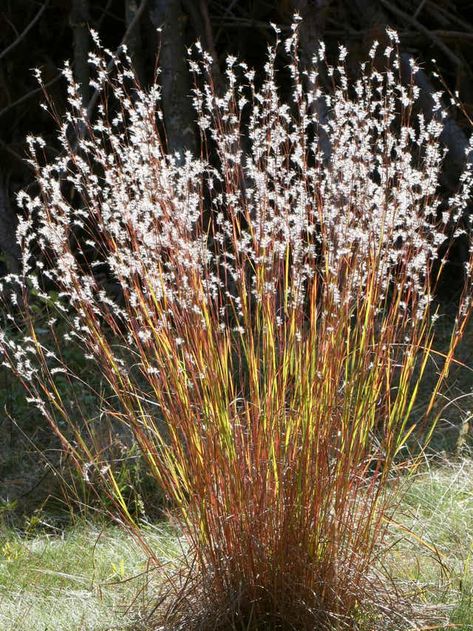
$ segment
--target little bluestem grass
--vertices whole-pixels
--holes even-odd
[[[440,95],[434,95],[438,115],[429,121],[415,111],[419,88],[402,84],[396,34],[388,30],[389,46],[379,53],[376,42],[355,80],[346,76],[344,47],[335,66],[327,64],[322,43],[309,69],[300,67],[297,20],[290,35],[270,48],[262,77],[231,56],[227,59],[225,92],[217,93],[212,82],[211,57],[197,44],[190,64],[195,80],[193,95],[201,138],[201,157],[166,152],[158,82],[147,91],[136,88],[128,59],[103,50],[89,57],[96,74],[92,85],[104,95],[95,122],[87,120],[71,70],[65,67],[70,107],[58,129],[65,152],[53,160],[44,160],[42,139],[30,138],[31,163],[36,172],[39,194],[18,196],[25,214],[17,232],[23,255],[23,276],[9,279],[12,301],[22,313],[20,342],[2,333],[3,361],[15,371],[77,465],[105,489],[125,524],[135,526],[114,474],[97,441],[97,422],[80,421],[80,402],[71,403],[58,384],[77,380],[61,353],[65,344],[77,344],[104,376],[100,415],[129,426],[148,466],[169,500],[169,510],[189,541],[187,575],[169,574],[176,593],[167,610],[167,625],[184,629],[400,629],[396,601],[374,569],[396,501],[387,492],[411,435],[428,439],[436,420],[430,416],[471,312],[472,247],[464,269],[464,285],[448,350],[439,355],[433,347],[434,291],[449,251],[439,259],[439,248],[465,231],[459,226],[471,196],[473,173],[468,161],[455,194],[443,200],[438,191],[444,153],[439,140],[443,128]],[[50,309],[48,324],[54,336],[57,319],[68,324],[68,333],[47,348],[31,309],[31,289]],[[421,382],[433,356],[439,368],[421,420],[411,417]],[[283,99],[279,90],[276,58],[281,47],[289,60],[290,96]],[[329,155],[319,147],[322,130],[330,145]],[[320,102],[328,108],[327,120],[320,120]],[[58,293],[53,301],[45,288],[49,282]],[[321,69],[332,87],[323,87]]]

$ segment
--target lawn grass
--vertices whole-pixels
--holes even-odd
[[[115,527],[81,522],[64,532],[42,532],[28,536],[6,528],[0,531],[0,630],[5,631],[52,631],[149,629],[146,620],[160,591],[158,572],[147,572],[146,558],[140,548],[126,533]],[[462,631],[473,630],[473,462],[470,458],[428,465],[412,479],[391,531],[393,545],[385,561],[392,576],[425,610],[426,626],[436,617],[440,628],[452,628]],[[146,527],[146,539],[164,558],[173,559],[179,554],[180,543],[175,532],[166,527]]]
[[[395,518],[398,525],[391,529],[394,544],[388,555],[387,563],[394,578],[410,590],[416,600],[425,605],[427,619],[429,608],[433,611],[433,617],[444,621],[440,628],[454,628],[460,631],[473,630],[473,461],[469,458],[427,465],[410,483],[402,504]]]
[[[87,523],[81,523],[63,533],[43,534],[27,537],[11,530],[2,532],[0,536],[0,630],[5,631],[59,631],[129,629],[143,628],[143,618],[151,609],[150,601],[158,590],[156,573],[148,571],[145,555],[136,543],[124,532],[118,528],[109,526],[103,528]],[[161,550],[164,555],[175,555],[179,539],[166,528],[147,528],[147,538],[156,550]]]

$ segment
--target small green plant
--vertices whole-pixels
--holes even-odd
[[[5,541],[1,546],[0,550],[2,558],[6,561],[17,561],[21,557],[24,552],[23,546],[19,542]]]
[[[277,85],[276,58],[281,41],[271,48],[260,85],[253,71],[229,57],[227,65],[227,90],[220,96],[213,87],[210,57],[198,47],[191,66],[195,76],[194,100],[202,136],[202,157],[168,154],[163,143],[158,85],[145,92],[130,84],[129,63],[93,54],[97,88],[116,97],[119,111],[112,114],[104,102],[96,123],[88,122],[70,69],[66,68],[71,108],[59,130],[66,154],[43,166],[40,139],[29,141],[41,194],[19,196],[26,215],[19,228],[24,267],[19,282],[26,335],[16,344],[5,331],[1,338],[5,361],[23,381],[30,401],[38,406],[85,478],[93,477],[130,529],[136,527],[119,478],[104,458],[95,422],[80,423],[80,400],[72,410],[68,393],[78,382],[100,401],[100,413],[130,428],[148,468],[165,493],[171,513],[189,541],[187,574],[170,577],[174,599],[167,609],[167,624],[186,629],[399,629],[396,604],[373,569],[396,501],[388,490],[410,436],[428,438],[434,422],[426,424],[447,374],[471,310],[472,256],[465,266],[465,284],[449,347],[443,355],[433,350],[434,290],[448,253],[438,259],[452,224],[456,230],[473,188],[471,163],[461,177],[458,192],[443,203],[437,192],[443,154],[439,141],[442,124],[413,116],[418,88],[399,84],[395,32],[383,58],[388,69],[382,74],[375,63],[377,43],[355,82],[347,79],[343,46],[336,67],[326,65],[323,45],[315,52],[313,69],[299,68],[297,24],[284,42],[292,85],[291,103],[282,101]],[[30,285],[41,296],[40,276],[59,288],[48,322],[51,330],[68,325],[56,348],[45,347],[28,306]],[[68,365],[64,349],[75,345],[102,372],[104,388],[100,394]],[[422,422],[411,417],[421,382],[433,354],[439,367]],[[331,91],[321,87],[319,68],[334,80]],[[322,131],[329,138],[330,156],[322,151],[319,141]],[[330,108],[327,122],[319,119],[320,101]],[[80,197],[80,204],[69,201],[68,186]],[[103,272],[114,282],[105,287],[98,280]],[[249,147],[244,151],[239,138],[246,133]],[[214,162],[205,153],[213,146]]]

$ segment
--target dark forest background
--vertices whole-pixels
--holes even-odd
[[[40,67],[46,85],[59,113],[65,106],[65,85],[60,73],[66,59],[70,59],[82,90],[83,99],[93,117],[93,95],[88,84],[89,74],[87,55],[93,45],[88,28],[96,29],[107,48],[116,49],[123,43],[127,43],[139,80],[145,85],[153,79],[159,50],[166,131],[169,149],[194,148],[196,143],[193,115],[189,98],[190,80],[186,64],[186,48],[198,38],[216,60],[216,81],[223,81],[218,69],[228,53],[235,54],[257,68],[263,65],[267,45],[274,36],[269,23],[274,22],[284,30],[290,24],[295,10],[304,18],[301,29],[302,58],[309,60],[321,37],[326,42],[329,56],[335,56],[340,41],[351,51],[351,60],[362,59],[374,38],[383,41],[387,24],[399,31],[403,58],[415,57],[423,69],[416,79],[422,89],[421,105],[428,113],[432,104],[429,93],[443,86],[432,76],[435,68],[450,90],[456,93],[465,110],[452,110],[442,138],[449,151],[446,165],[445,185],[452,183],[463,157],[469,123],[467,118],[473,111],[473,2],[469,0],[16,0],[0,0],[0,247],[3,268],[14,271],[18,269],[18,255],[14,235],[16,217],[14,194],[32,181],[32,175],[25,161],[25,138],[27,134],[42,134],[47,141],[51,154],[59,150],[54,141],[54,123],[49,115],[38,106],[42,96],[31,69]]]
[[[146,86],[154,79],[157,62],[160,66],[165,130],[169,150],[198,149],[198,141],[189,94],[191,87],[186,58],[186,49],[198,38],[215,59],[215,82],[223,87],[223,63],[227,54],[233,54],[258,69],[264,64],[267,45],[275,39],[270,22],[277,23],[283,32],[289,28],[295,11],[301,15],[301,58],[308,63],[321,38],[326,42],[329,61],[336,58],[340,42],[348,48],[353,69],[365,57],[374,39],[386,41],[385,28],[390,26],[399,32],[401,57],[407,68],[414,57],[421,68],[414,79],[422,90],[419,105],[428,118],[432,116],[432,93],[443,88],[458,96],[459,107],[450,107],[441,139],[447,150],[442,186],[448,191],[453,189],[464,159],[473,115],[473,0],[0,0],[0,274],[19,271],[19,252],[14,238],[17,215],[15,196],[20,189],[34,185],[34,175],[26,161],[26,135],[31,134],[44,136],[50,156],[61,150],[55,139],[56,124],[39,105],[44,96],[33,74],[33,68],[40,68],[48,92],[59,115],[66,107],[65,82],[60,74],[66,60],[70,59],[90,118],[94,116],[94,94],[89,85],[88,53],[94,47],[89,28],[98,32],[104,45],[114,51],[126,42],[139,82]],[[1,389],[0,498],[40,499],[49,493],[45,478],[31,444],[37,441],[40,424],[34,424],[10,378],[2,373]],[[452,250],[450,275],[443,289],[448,300],[455,294],[455,270],[461,269],[462,244],[458,242]],[[406,82],[412,80],[408,72],[404,72]]]

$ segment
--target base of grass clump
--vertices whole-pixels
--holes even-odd
[[[330,602],[330,591],[321,589],[320,594],[304,592],[295,579],[279,590],[280,600],[275,603],[261,585],[259,595],[236,580],[226,590],[216,587],[215,576],[199,573],[198,564],[191,551],[187,552],[177,578],[172,576],[173,589],[169,589],[169,595],[152,617],[156,623],[150,628],[171,631],[397,631],[455,628],[459,631],[471,631],[473,627],[473,492],[473,463],[470,457],[449,459],[435,459],[406,480],[402,500],[390,519],[388,531],[367,574],[356,581],[351,588],[348,583],[338,589]],[[339,613],[343,605],[346,615]],[[347,597],[343,604],[339,596]]]
[[[332,612],[295,594],[292,600],[287,602],[285,608],[282,602],[276,605],[263,597],[259,601],[246,602],[244,591],[227,595],[229,599],[212,602],[208,598],[195,594],[179,599],[178,606],[174,603],[163,617],[157,628],[169,631],[330,631],[400,631],[404,629],[421,629],[411,622],[418,615],[408,601],[395,596],[394,592],[382,588],[379,582],[371,602],[360,603],[349,615],[343,615]]]
[[[263,597],[252,606],[247,592],[241,588],[223,595],[216,593],[210,576],[205,582],[179,532],[164,525],[141,527],[139,533],[156,555],[156,568],[151,570],[147,557],[123,531],[113,527],[80,522],[72,529],[33,533],[28,536],[3,526],[0,530],[0,628],[4,631],[23,629],[34,631],[104,630],[109,629],[141,631],[255,631],[279,630],[342,631],[410,631],[426,629],[473,631],[473,569],[471,559],[473,547],[473,463],[470,457],[431,464],[410,479],[405,497],[394,515],[379,559],[366,580],[371,590],[359,603],[351,619],[333,615],[321,618],[321,608],[310,611],[310,603],[295,582],[277,605]]]
[[[417,628],[412,621],[418,618],[425,619],[425,608],[418,609],[417,604],[403,593],[392,579],[374,567],[369,576],[359,577],[352,584],[330,585],[321,578],[318,591],[307,591],[304,581],[288,577],[286,586],[281,583],[276,590],[271,583],[248,586],[236,579],[224,590],[216,577],[200,573],[194,556],[183,558],[185,564],[175,576],[170,578],[171,584],[167,597],[163,597],[156,620],[157,629],[169,631],[393,631]]]

